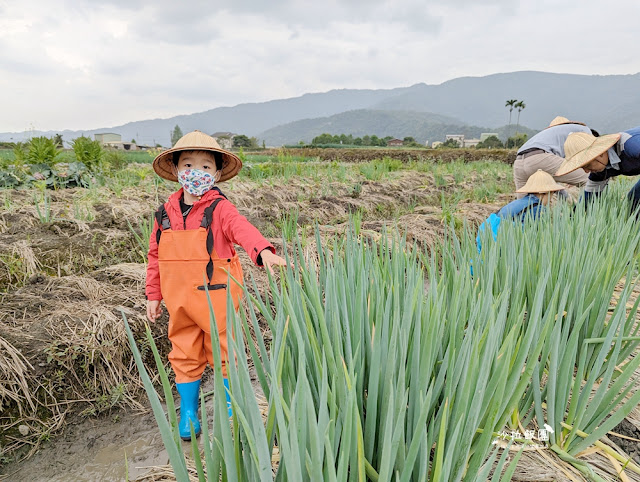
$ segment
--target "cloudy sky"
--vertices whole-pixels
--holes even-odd
[[[115,126],[131,121],[199,112],[216,107],[291,97],[339,88],[393,88],[421,83],[438,84],[453,78],[522,70],[592,74],[630,74],[639,72],[640,4],[637,0],[353,0],[334,1],[264,0],[199,1],[154,0],[0,0],[0,131],[87,129]]]

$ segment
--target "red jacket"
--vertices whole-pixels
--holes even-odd
[[[275,253],[275,249],[247,219],[239,213],[236,207],[216,190],[212,189],[203,195],[201,199],[195,202],[186,219],[186,230],[194,230],[200,227],[205,210],[216,198],[223,198],[214,210],[212,227],[215,251],[222,258],[231,258],[236,254],[234,244],[241,245],[250,256],[253,262],[257,264],[257,257],[262,250],[268,249]],[[162,300],[158,261],[158,246],[156,240],[156,235],[158,228],[157,221],[154,221],[154,227],[150,237],[145,294],[148,300]],[[164,205],[173,230],[184,230],[185,226],[180,206],[183,190],[182,189],[172,194]]]

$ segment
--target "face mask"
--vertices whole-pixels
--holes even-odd
[[[178,181],[185,191],[194,196],[199,197],[203,195],[207,192],[212,189],[215,183],[215,178],[213,174],[199,169],[188,169],[178,172]]]

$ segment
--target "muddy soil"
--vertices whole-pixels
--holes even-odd
[[[62,435],[43,445],[40,451],[31,458],[20,463],[7,466],[0,476],[12,481],[55,482],[75,481],[79,482],[137,480],[147,480],[146,474],[169,463],[169,458],[162,441],[154,415],[149,411],[140,412],[117,410],[110,414],[69,424]],[[208,376],[203,383],[203,391],[210,392],[213,388],[213,380]],[[183,442],[182,446],[185,454],[191,454],[192,448],[190,442]],[[213,412],[208,412],[208,416],[213,416]]]
[[[623,436],[609,435],[608,438],[619,447],[637,463],[640,465],[640,426],[636,426],[630,419],[623,419],[623,421],[611,431]]]
[[[145,471],[145,467],[168,464],[168,459],[153,414],[149,413],[136,414],[122,412],[107,418],[86,419],[82,422],[69,424],[62,435],[43,445],[37,454],[20,464],[11,464],[3,469],[5,480],[26,481],[115,481],[125,480],[128,468],[129,479],[135,479]]]

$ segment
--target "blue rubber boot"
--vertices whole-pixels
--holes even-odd
[[[187,441],[191,441],[191,425],[192,423],[196,437],[198,437],[202,431],[198,417],[199,395],[199,391],[201,380],[196,381],[187,383],[176,383],[177,390],[180,395],[180,416],[178,428],[181,439]]]
[[[228,417],[231,418],[233,414],[233,413],[230,396],[229,393],[229,382],[227,378],[223,378],[223,382],[225,389],[225,393],[227,404],[228,413]]]

